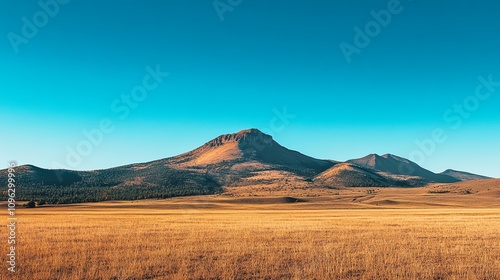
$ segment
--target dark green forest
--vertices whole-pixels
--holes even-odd
[[[135,169],[132,165],[104,170],[88,171],[48,170],[32,166],[23,166],[16,168],[14,174],[16,194],[15,201],[44,201],[51,204],[57,204],[91,202],[111,200],[159,199],[180,196],[200,195],[221,193],[222,188],[212,177],[206,174],[183,170],[175,170],[162,165],[158,165],[143,169]],[[1,170],[0,175],[0,182],[7,187],[8,174],[6,170]],[[6,200],[8,195],[5,187],[1,194],[1,199]]]

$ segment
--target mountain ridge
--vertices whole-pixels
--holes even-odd
[[[42,198],[53,203],[61,203],[126,199],[163,198],[177,196],[222,193],[227,186],[237,187],[242,186],[276,186],[277,188],[299,186],[303,188],[372,187],[406,187],[423,186],[430,183],[451,183],[471,179],[482,179],[487,177],[466,172],[450,170],[437,174],[423,168],[407,159],[390,154],[379,155],[371,154],[362,158],[339,162],[333,160],[317,159],[287,148],[276,142],[272,136],[263,133],[257,129],[249,129],[230,134],[221,135],[190,151],[176,156],[143,163],[131,164],[107,169],[88,171],[58,170],[45,169],[30,165],[24,165],[16,168],[17,178],[22,183],[19,198],[23,199]],[[0,171],[0,180],[6,180],[8,174],[5,169]]]
[[[347,162],[354,163],[367,168],[395,175],[416,176],[420,177],[430,182],[450,183],[460,181],[455,178],[444,174],[437,174],[421,167],[417,164],[407,159],[391,154],[385,154],[381,156],[377,154],[371,154],[361,158],[348,160]]]
[[[462,181],[477,180],[488,179],[492,179],[491,177],[475,174],[463,171],[459,171],[451,169],[448,169],[438,174],[441,174],[449,176],[450,176]]]

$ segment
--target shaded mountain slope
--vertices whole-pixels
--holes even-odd
[[[314,181],[317,185],[329,187],[345,187],[378,186],[382,187],[389,186],[395,182],[367,169],[348,163],[339,163],[314,178]]]
[[[467,172],[460,171],[449,169],[448,169],[445,171],[438,174],[440,174],[449,176],[454,178],[458,180],[464,181],[475,180],[487,179],[491,179],[490,177],[474,174]]]
[[[103,170],[89,171],[49,170],[27,165],[15,167],[16,191],[16,200],[38,200],[42,199],[50,203],[94,202],[108,200],[130,200],[152,198],[165,198],[169,197],[218,193],[222,191],[221,186],[210,176],[203,174],[169,168],[162,165],[153,165],[145,169],[138,168],[134,165],[120,167]],[[0,175],[0,181],[7,181],[8,175],[7,170],[1,170]],[[6,199],[7,192],[3,191],[2,196]]]
[[[395,175],[415,176],[419,177],[428,182],[433,182],[448,183],[460,181],[460,180],[444,174],[437,174],[421,167],[417,164],[407,159],[390,154],[387,154],[380,156],[376,154],[371,154],[362,158],[356,159],[348,160],[349,163],[353,163],[366,168]]]

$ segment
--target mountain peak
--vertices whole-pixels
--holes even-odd
[[[248,129],[242,130],[234,134],[239,135],[247,135],[251,134],[258,135],[263,135],[270,136],[268,135],[267,135],[258,129],[254,128],[252,128]]]
[[[371,154],[362,158],[349,160],[348,162],[357,164],[357,165],[374,170],[396,175],[417,176],[425,179],[430,182],[441,182],[443,183],[460,181],[450,176],[442,174],[436,174],[419,166],[419,165],[407,159],[391,154],[386,154],[379,156],[375,154]]]
[[[401,160],[405,160],[404,158],[397,156],[393,154],[388,153],[381,155],[374,153],[368,155],[362,158],[365,159],[390,159]]]
[[[229,143],[238,143],[239,145],[246,144],[252,144],[252,147],[256,145],[260,147],[272,144],[273,140],[272,136],[262,133],[259,129],[251,128],[253,129],[242,130],[236,133],[230,134],[226,134],[219,136],[205,144],[204,147],[208,147],[211,148],[220,146]]]
[[[294,169],[303,172],[314,170],[316,172],[322,172],[334,164],[329,161],[312,158],[295,151],[286,148],[274,141],[272,136],[264,133],[257,129],[253,128],[240,131],[236,133],[221,135],[190,152],[174,157],[172,162],[176,162],[188,166],[204,166],[209,165],[222,164],[230,168],[236,164],[248,163],[259,164],[268,168],[271,166],[279,166],[284,167],[288,170]]]
[[[404,158],[395,155],[393,154],[387,153],[381,156],[380,157],[388,159],[390,158],[397,159],[402,159]]]

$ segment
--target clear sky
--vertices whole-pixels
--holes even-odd
[[[500,22],[498,1],[438,1],[422,0],[380,1],[232,0],[134,1],[56,0],[24,1],[7,0],[0,3],[0,120],[1,124],[0,159],[6,168],[9,161],[49,168],[60,167],[82,170],[105,168],[173,156],[192,149],[219,135],[256,127],[271,135],[282,145],[315,157],[342,160],[360,157],[370,153],[393,153],[416,161],[424,167],[438,173],[449,168],[500,177]]]

